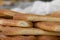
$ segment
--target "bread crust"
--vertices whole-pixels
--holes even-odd
[[[31,21],[49,21],[52,22],[50,21],[55,22],[60,22],[60,18],[56,17],[48,16],[37,15],[31,14],[24,14],[20,13],[22,14],[15,14],[15,16],[13,16],[13,18],[19,20],[17,19],[21,20],[20,19]]]
[[[33,23],[32,25],[32,22],[27,21],[23,20],[17,20],[5,19],[0,19],[0,25],[4,25],[11,26],[22,27],[32,27]]]
[[[38,22],[37,24],[36,22],[36,27],[49,31],[60,32],[60,22]],[[54,12],[50,14],[49,14],[45,16],[52,17],[60,18],[60,12],[58,11],[56,12]]]
[[[3,34],[8,35],[51,35],[60,36],[60,33],[51,32],[45,31],[41,29],[33,28],[24,28],[12,27],[1,27],[0,25],[0,30],[1,30]]]
[[[32,36],[13,36],[9,37],[11,36],[1,35],[0,38],[0,40],[36,40],[36,37]]]
[[[59,39],[55,36],[39,36],[38,35],[37,40],[57,40]]]
[[[42,29],[49,31],[60,32],[60,23],[58,22],[37,22],[35,26]]]

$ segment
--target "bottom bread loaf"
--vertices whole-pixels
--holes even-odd
[[[59,39],[55,36],[39,36],[38,35],[37,40],[57,40]]]
[[[54,36],[12,36],[0,35],[0,40],[59,40],[58,37]]]
[[[4,33],[6,35],[51,35],[60,36],[60,33],[52,32],[45,31],[40,29],[34,28],[24,28],[12,27],[6,27],[0,26],[0,32],[1,30],[3,34]]]
[[[0,40],[36,40],[35,36],[9,36],[1,35],[0,38]]]

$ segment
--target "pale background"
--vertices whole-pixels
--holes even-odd
[[[29,6],[32,5],[34,1],[42,1],[40,0],[0,0],[0,9],[8,9],[16,7],[19,7],[24,8]],[[43,0],[45,1],[47,0]]]

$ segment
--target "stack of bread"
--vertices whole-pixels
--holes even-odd
[[[60,11],[55,12],[44,16],[42,15],[28,14],[24,14],[13,11],[9,10],[0,10],[0,40],[60,40]]]

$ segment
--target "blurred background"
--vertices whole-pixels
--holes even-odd
[[[52,1],[50,0],[0,0],[0,9],[10,9],[15,7],[19,7],[24,8],[32,5],[34,1],[45,1],[43,2]]]

